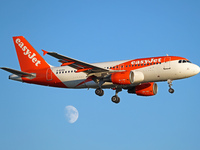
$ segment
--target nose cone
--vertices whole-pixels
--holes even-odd
[[[192,70],[194,74],[195,75],[199,73],[200,71],[200,67],[198,65],[194,65],[192,68]]]
[[[200,71],[200,67],[198,67],[197,71],[197,75]]]

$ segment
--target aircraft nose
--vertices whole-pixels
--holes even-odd
[[[199,65],[197,71],[198,72],[197,75],[200,71],[200,69]]]
[[[200,71],[200,67],[198,65],[194,65],[193,68],[193,72],[195,75],[199,73]]]

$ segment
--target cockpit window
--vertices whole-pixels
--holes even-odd
[[[190,61],[186,60],[179,60],[178,63],[192,63]]]

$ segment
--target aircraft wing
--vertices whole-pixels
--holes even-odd
[[[63,66],[67,65],[75,69],[77,69],[76,73],[77,72],[84,72],[89,74],[96,73],[103,73],[107,72],[107,73],[111,71],[112,73],[114,70],[107,69],[96,66],[82,61],[76,60],[76,59],[65,56],[62,55],[54,52],[49,52],[42,50],[44,53],[44,55],[47,54],[56,58],[60,60],[58,61],[62,63],[61,67],[62,66]]]
[[[20,71],[9,68],[4,67],[0,68],[1,69],[2,69],[6,71],[14,74],[17,75],[24,77],[30,77],[35,76],[33,74]]]

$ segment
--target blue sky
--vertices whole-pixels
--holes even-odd
[[[105,95],[101,97],[96,96],[93,89],[87,90],[88,89],[77,90],[52,88],[26,84],[8,80],[9,73],[0,70],[1,81],[0,90],[1,95],[0,104],[0,149],[5,150],[41,150],[45,149],[52,150],[63,150],[67,149],[74,150],[84,149],[93,150],[112,149],[119,150],[124,149],[131,150],[135,149],[140,150],[192,150],[200,150],[200,126],[199,75],[186,79],[173,82],[173,87],[176,91],[173,95],[168,93],[168,86],[166,82],[158,83],[159,88],[158,95],[151,97],[141,97],[122,91],[119,95],[122,101],[117,105],[110,101],[115,92],[111,90],[105,90]],[[12,1],[2,1],[0,7],[0,33],[1,53],[0,66],[9,67],[19,70],[19,66],[12,38],[14,36],[23,35],[33,46],[42,55],[41,49],[57,52],[89,63],[106,61],[131,59],[145,57],[166,55],[166,54],[185,57],[194,63],[200,65],[200,61],[199,57],[200,53],[200,16],[200,2],[196,0],[154,1],[143,0],[139,1],[99,0],[71,1],[67,0],[59,1],[48,1],[42,0],[28,1],[22,0]],[[64,112],[67,105],[72,105],[78,109],[79,113],[79,118],[73,125],[67,122]],[[55,66],[61,65],[53,58],[45,55],[45,59],[49,63]]]

